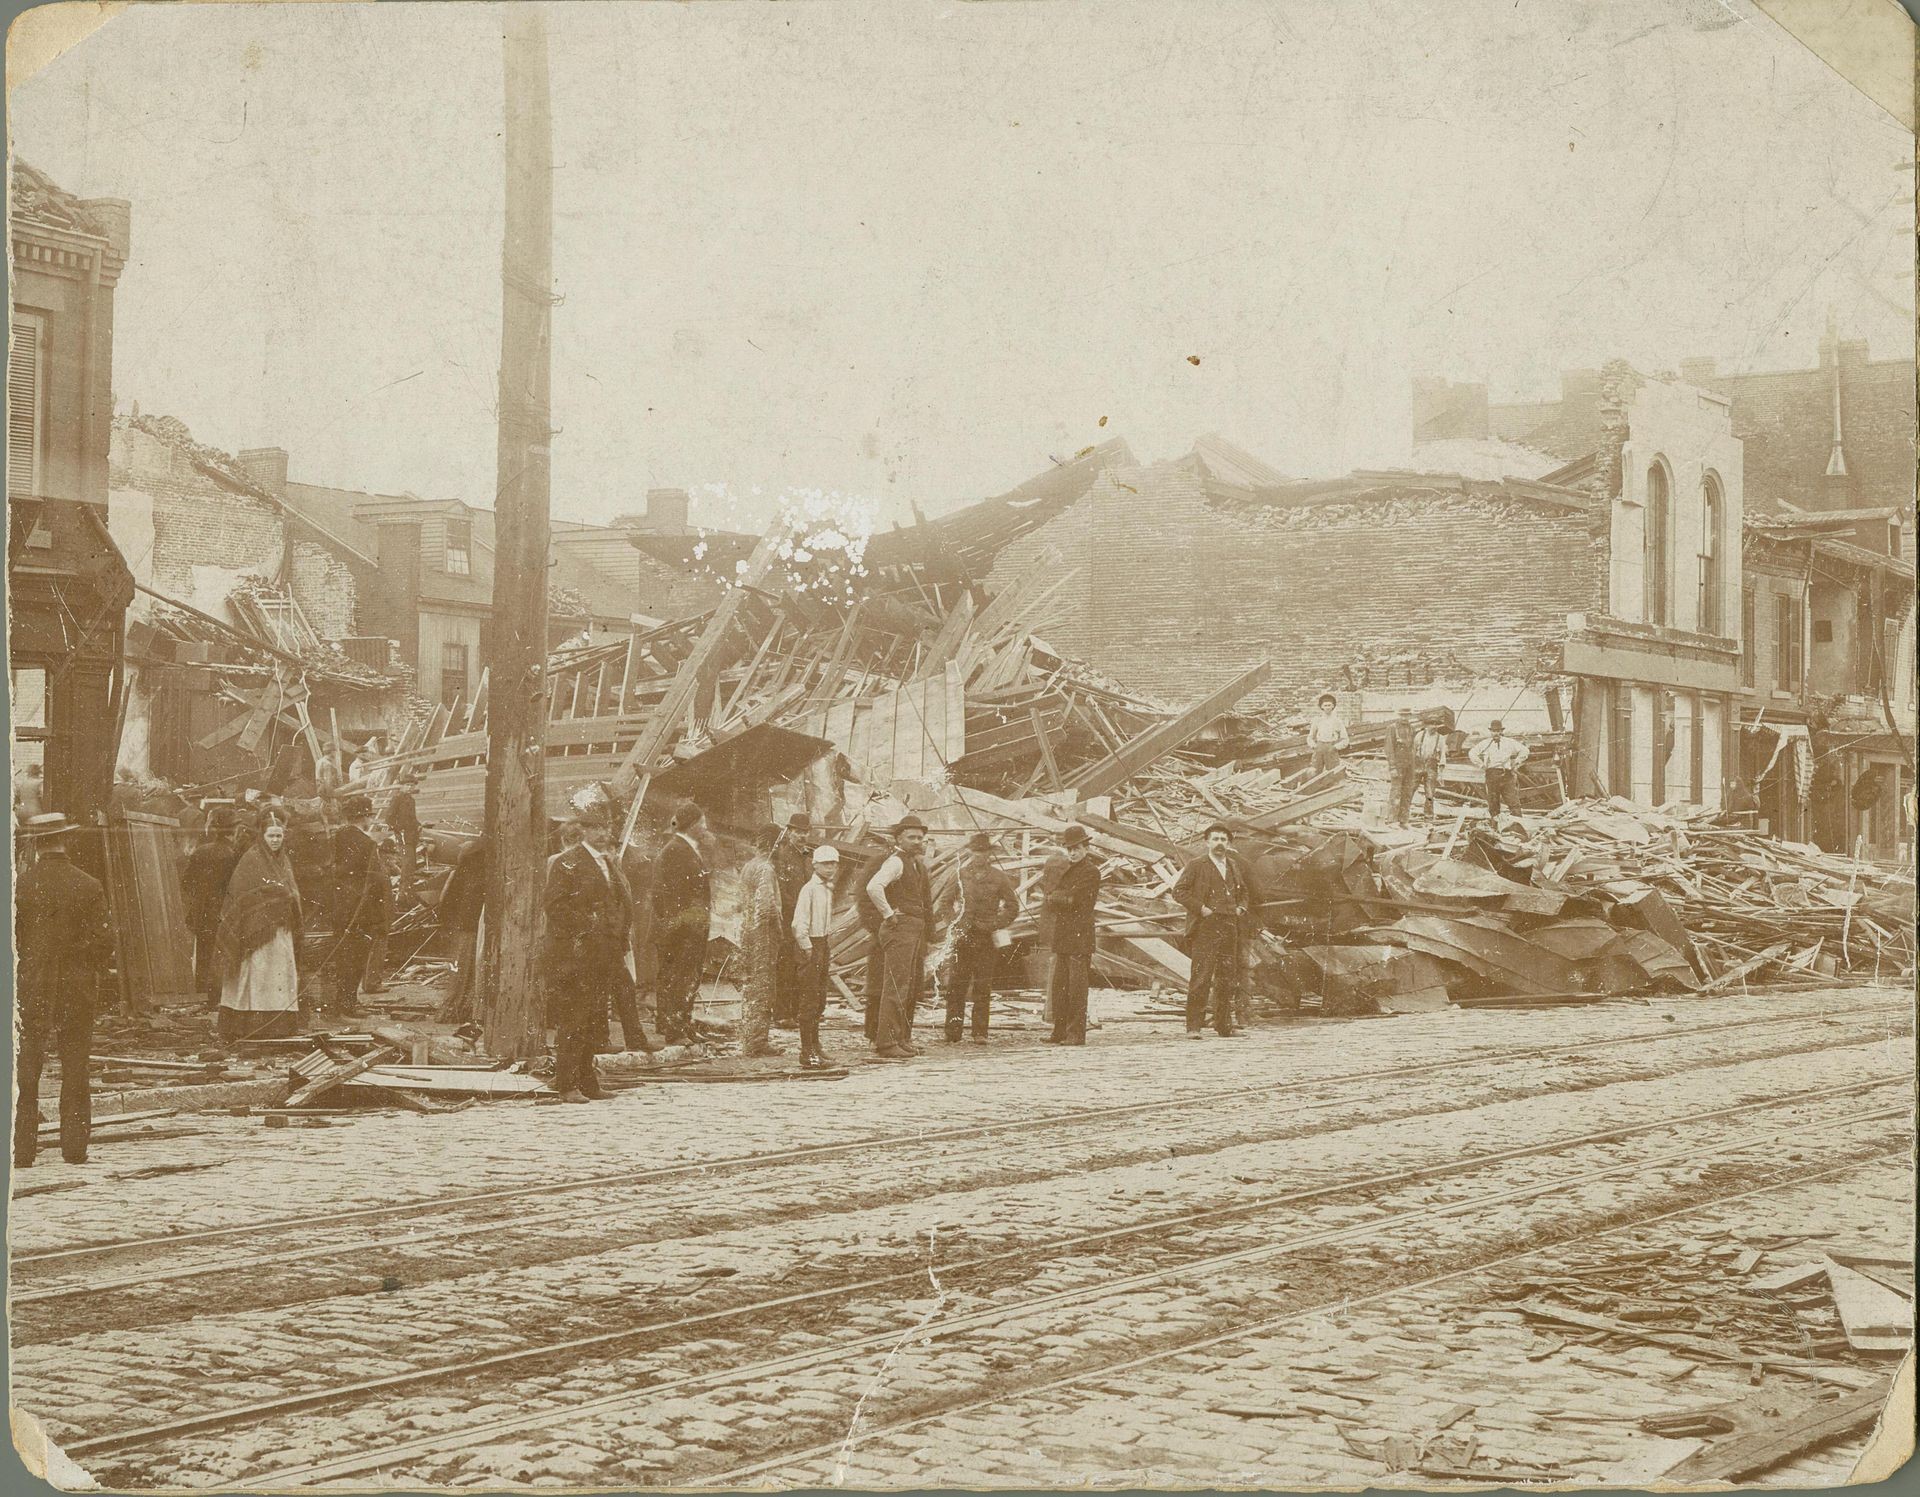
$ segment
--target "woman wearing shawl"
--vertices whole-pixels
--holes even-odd
[[[297,939],[301,924],[301,905],[291,859],[285,848],[287,827],[282,814],[270,810],[263,818],[258,838],[240,859],[230,879],[216,938],[216,951],[223,977],[218,1026],[222,1040],[229,1043],[244,1038],[275,1038],[292,1034],[297,1028],[298,1000]]]

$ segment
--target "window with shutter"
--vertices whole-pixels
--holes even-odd
[[[7,483],[9,495],[33,496],[38,494],[41,451],[42,353],[44,322],[33,314],[16,313],[12,317],[8,364],[7,403]]]

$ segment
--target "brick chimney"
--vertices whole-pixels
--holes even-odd
[[[676,534],[688,531],[690,502],[687,490],[676,488],[648,489],[646,497],[646,516],[648,528],[658,533]]]
[[[289,456],[286,450],[275,447],[242,450],[237,456],[238,463],[261,486],[276,497],[284,497],[287,485]]]

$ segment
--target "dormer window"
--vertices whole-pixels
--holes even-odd
[[[466,576],[471,574],[471,522],[464,520],[448,520],[445,527],[444,558],[444,570],[448,575]]]

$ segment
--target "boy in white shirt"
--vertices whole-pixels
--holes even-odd
[[[810,1069],[826,1067],[829,1063],[820,1046],[819,1025],[824,1011],[829,963],[829,933],[832,917],[833,885],[838,872],[839,854],[832,845],[822,845],[812,854],[812,876],[798,893],[792,923],[797,965],[796,1021],[801,1041],[800,1066]]]

